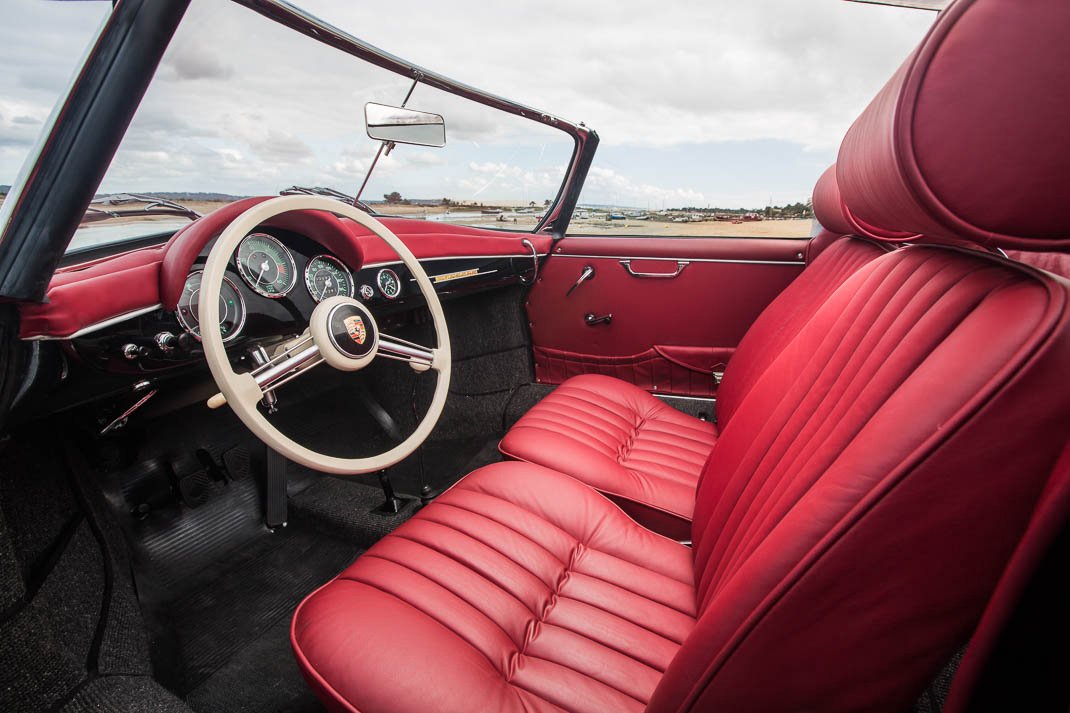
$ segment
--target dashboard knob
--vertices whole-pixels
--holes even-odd
[[[141,355],[141,350],[136,344],[128,343],[121,348],[121,352],[124,358],[131,361],[138,359]]]
[[[180,347],[181,342],[180,338],[170,332],[164,331],[156,335],[154,339],[156,346],[164,353],[170,353]]]

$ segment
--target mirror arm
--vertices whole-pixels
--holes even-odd
[[[380,157],[386,148],[386,155],[389,155],[396,145],[394,142],[387,142],[383,141],[380,145],[359,189],[354,197],[353,204],[356,207],[361,207],[360,199],[364,189],[367,185]],[[403,109],[411,97],[417,85],[424,76],[422,72],[417,71],[405,97],[400,106]]]

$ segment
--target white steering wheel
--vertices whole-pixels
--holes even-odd
[[[301,465],[326,473],[348,475],[378,471],[394,465],[412,453],[427,438],[441,414],[448,393],[451,364],[450,342],[444,315],[436,291],[420,263],[402,241],[379,221],[358,208],[325,197],[297,195],[276,198],[260,203],[241,214],[221,233],[208,255],[202,278],[198,312],[203,347],[210,370],[221,392],[207,402],[214,409],[228,403],[245,425],[269,447]],[[218,326],[220,291],[226,268],[240,241],[255,228],[279,214],[301,210],[319,210],[355,220],[388,244],[411,271],[431,313],[437,346],[430,349],[380,332],[371,312],[358,299],[336,295],[319,303],[313,312],[306,332],[276,349],[270,360],[248,373],[236,373],[231,366]],[[311,450],[289,438],[272,425],[257,407],[266,394],[322,361],[340,371],[359,371],[378,356],[408,362],[415,371],[436,370],[438,379],[430,407],[412,434],[394,448],[373,456],[361,458],[339,458]]]

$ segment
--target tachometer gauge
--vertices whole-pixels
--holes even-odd
[[[220,320],[219,329],[224,342],[228,342],[238,336],[247,318],[244,301],[235,284],[225,277],[220,289],[219,308]],[[201,336],[199,317],[199,303],[202,275],[202,271],[195,271],[188,276],[179,299],[176,315],[179,324],[200,342]]]
[[[338,295],[353,297],[355,293],[353,279],[350,271],[342,262],[333,256],[324,254],[311,258],[305,270],[305,280],[307,288],[315,301],[319,302],[326,298]]]
[[[239,272],[244,281],[257,293],[267,298],[279,298],[288,294],[292,289],[296,281],[296,265],[291,252],[275,238],[263,233],[252,233],[243,239],[237,250],[236,263]]]
[[[397,275],[393,270],[384,268],[378,272],[377,281],[380,291],[385,298],[392,299],[396,299],[401,294],[401,282]]]

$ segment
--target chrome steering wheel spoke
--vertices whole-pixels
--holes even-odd
[[[263,393],[267,394],[324,361],[322,354],[311,336],[306,333],[285,345],[276,352],[274,356],[251,372],[253,377]]]
[[[377,352],[377,356],[409,363],[414,370],[421,372],[433,368],[437,369],[436,360],[437,354],[436,350],[393,336],[380,332]]]
[[[277,349],[273,356],[250,372],[240,375],[253,382],[247,385],[250,400],[258,402],[284,384],[294,379],[324,361],[322,354],[311,336],[307,332]],[[207,401],[210,408],[218,408],[227,403],[222,393],[218,393]],[[260,393],[252,400],[253,384]]]

